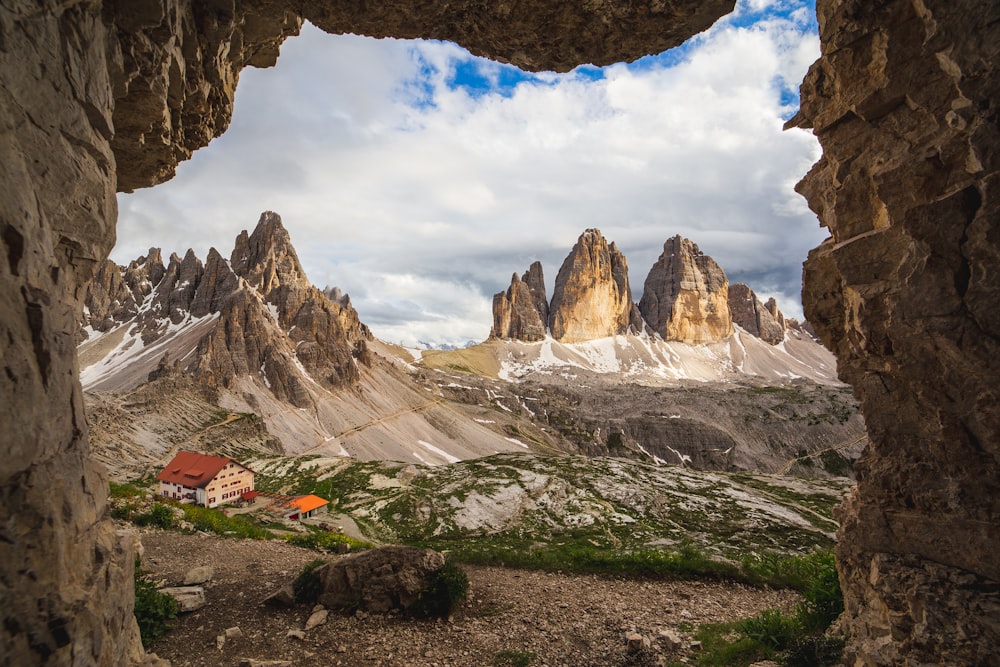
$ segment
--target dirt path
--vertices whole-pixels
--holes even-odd
[[[699,624],[747,617],[767,607],[792,608],[798,597],[787,591],[758,590],[736,584],[606,578],[513,570],[496,567],[465,567],[471,582],[471,598],[449,621],[418,621],[394,615],[345,615],[332,611],[326,623],[307,632],[303,640],[287,637],[289,630],[302,630],[312,608],[275,609],[262,606],[259,601],[270,591],[290,579],[318,554],[283,543],[228,539],[150,530],[142,534],[144,568],[170,583],[178,582],[191,567],[212,564],[215,577],[206,585],[207,607],[177,619],[173,630],[151,649],[177,666],[236,666],[241,659],[288,660],[297,667],[378,665],[388,667],[475,667],[510,663],[503,660],[519,657],[534,667],[560,667],[653,665],[658,657],[674,661],[686,654],[693,629]],[[685,648],[672,651],[659,641],[645,656],[628,655],[624,634],[632,629],[653,638],[663,629],[672,629],[684,638]],[[229,639],[218,649],[216,637],[237,626],[242,636]]]
[[[806,456],[792,458],[788,461],[774,474],[780,476],[787,475],[793,466],[800,461],[817,457],[827,452],[837,452],[854,446],[869,438],[866,434],[850,442],[830,447],[811,453]]]
[[[402,410],[396,412],[344,431],[334,437],[341,438],[361,431],[370,427],[399,417],[403,415],[420,411],[442,403],[442,399],[436,399],[414,407]]]
[[[335,514],[331,513],[321,522],[344,528],[343,532],[348,536],[363,542],[375,543],[378,546],[379,542],[364,534],[357,525],[353,518],[346,514]]]
[[[236,413],[228,413],[224,419],[216,423],[209,425],[191,436],[190,441],[194,442],[198,442],[203,435],[210,430],[223,426],[241,418],[241,415]]]
[[[401,410],[377,419],[371,420],[358,426],[348,429],[330,437],[326,438],[324,442],[303,451],[298,454],[300,456],[310,454],[320,449],[328,447],[330,441],[337,440],[355,434],[375,425],[397,418],[403,415],[421,411],[442,403],[443,399],[436,399],[414,407]]]

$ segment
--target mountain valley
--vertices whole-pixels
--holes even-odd
[[[773,300],[763,304],[748,286],[730,285],[723,270],[686,238],[669,238],[638,303],[632,303],[626,258],[596,230],[586,230],[560,270],[550,302],[538,262],[493,299],[494,325],[488,341],[452,351],[408,349],[375,339],[341,290],[310,285],[278,215],[265,211],[253,232],[242,232],[228,261],[213,248],[204,264],[190,251],[163,264],[157,248],[123,268],[106,262],[88,293],[78,352],[93,454],[128,492],[112,501],[114,516],[128,520],[156,506],[147,481],[181,449],[234,457],[255,471],[255,489],[282,497],[316,494],[331,503],[319,522],[276,521],[265,509],[223,507],[239,515],[240,524],[180,522],[195,538],[144,529],[141,536],[153,575],[176,581],[188,565],[211,564],[219,575],[206,585],[209,606],[177,620],[174,634],[153,647],[179,664],[279,655],[304,665],[373,660],[387,664],[436,664],[436,655],[456,655],[448,637],[392,615],[331,616],[328,629],[296,631],[298,610],[272,610],[252,600],[236,615],[222,612],[220,596],[253,597],[242,578],[249,567],[275,586],[315,556],[315,550],[400,544],[436,549],[463,563],[476,589],[452,620],[474,634],[455,665],[549,657],[564,664],[651,664],[694,656],[696,622],[727,621],[776,605],[791,610],[796,593],[747,588],[742,582],[796,587],[780,573],[791,565],[807,570],[832,547],[837,524],[832,511],[851,487],[852,465],[866,443],[865,426],[849,388],[837,381],[835,358],[813,338],[808,324],[785,319]],[[546,636],[573,636],[577,618],[593,615],[593,590],[658,600],[690,589],[690,599],[719,606],[718,613],[683,609],[678,619],[653,612],[632,618],[612,603],[603,615],[604,631],[570,645],[543,646]],[[520,584],[541,577],[557,577],[566,596],[556,614]],[[514,653],[503,648],[526,622],[520,612],[538,607],[548,625],[522,636]],[[234,551],[223,545],[247,529],[257,538]],[[588,578],[590,572],[620,573],[624,579]],[[630,579],[639,572],[657,577],[645,585]],[[409,641],[386,639],[389,627]]]
[[[190,252],[163,265],[157,248],[123,268],[107,262],[88,291],[79,356],[96,454],[119,480],[137,475],[184,447],[250,455],[275,452],[442,465],[503,452],[567,453],[631,458],[659,465],[815,475],[846,474],[864,445],[864,425],[848,390],[835,379],[835,360],[810,334],[807,326],[784,318],[772,301],[762,305],[750,288],[730,287],[722,269],[685,238],[670,238],[647,283],[647,292],[659,290],[658,304],[676,301],[671,329],[686,332],[687,340],[664,339],[644,318],[657,309],[628,301],[627,262],[595,229],[584,233],[563,266],[550,307],[539,263],[494,298],[494,331],[484,344],[449,352],[408,350],[374,339],[343,292],[310,286],[278,214],[265,211],[253,233],[242,232],[228,261],[213,249],[204,265]],[[576,331],[558,339],[549,332],[557,318],[556,331]]]

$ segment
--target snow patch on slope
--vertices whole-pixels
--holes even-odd
[[[140,334],[121,331],[134,323],[130,322],[106,333],[108,339],[114,334],[123,334],[119,342],[98,361],[81,369],[80,379],[84,389],[89,389],[105,380],[120,374],[130,367],[157,362],[165,352],[170,352],[173,358],[179,358],[178,341],[185,339],[185,334],[201,331],[220,317],[220,313],[212,313],[199,318],[189,316],[178,324],[174,324],[168,320],[166,330],[163,335],[148,345],[144,344]]]
[[[833,354],[811,339],[791,335],[776,346],[772,346],[738,328],[733,335],[719,342],[707,344],[689,344],[676,341],[664,341],[658,336],[628,334],[579,343],[561,343],[549,337],[537,343],[505,341],[500,346],[498,379],[513,383],[532,375],[558,375],[569,381],[577,377],[571,373],[576,369],[602,374],[620,374],[624,380],[640,383],[666,383],[682,380],[713,382],[738,380],[747,376],[782,382],[802,378],[825,384],[839,384],[835,373],[836,363]]]
[[[448,463],[457,463],[460,459],[452,455],[430,443],[423,440],[418,440],[418,444],[419,444],[442,458]]]

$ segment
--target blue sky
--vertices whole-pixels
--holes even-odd
[[[111,257],[123,264],[154,246],[180,253],[192,246],[203,259],[212,245],[228,256],[239,230],[253,227],[263,209],[280,212],[310,278],[317,286],[336,285],[348,292],[362,319],[383,339],[411,345],[459,345],[484,339],[490,330],[490,298],[533,261],[542,261],[550,289],[563,258],[584,228],[597,227],[627,255],[635,299],[666,238],[682,233],[719,261],[732,280],[747,282],[764,298],[775,296],[785,311],[798,317],[801,261],[826,236],[793,187],[819,155],[819,145],[807,131],[780,129],[797,108],[798,82],[819,51],[813,4],[789,0],[741,0],[732,14],[678,48],[631,63],[599,68],[585,65],[567,74],[531,73],[474,57],[453,44],[326,35],[311,26],[284,44],[276,68],[242,72],[231,129],[180,167],[174,180],[155,188],[120,196],[119,242]]]

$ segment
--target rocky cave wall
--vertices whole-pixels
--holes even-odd
[[[84,286],[114,243],[115,193],[168,180],[177,163],[227,128],[240,68],[274,64],[280,43],[307,19],[330,32],[452,39],[474,51],[530,68],[566,69],[580,62],[608,63],[670,48],[731,9],[733,0],[580,3],[548,0],[372,3],[294,0],[79,0],[12,0],[0,6],[0,169],[4,191],[0,203],[0,360],[5,369],[0,389],[0,587],[3,602],[0,653],[10,664],[137,664],[144,660],[131,614],[131,544],[106,519],[106,478],[90,461],[73,345],[75,316]],[[999,641],[998,630],[998,448],[1000,441],[997,393],[1000,277],[997,206],[997,85],[994,69],[1000,37],[1000,10],[994,0],[818,0],[823,54],[803,84],[802,111],[791,123],[815,129],[825,154],[799,187],[833,237],[810,255],[804,273],[806,313],[839,358],[841,375],[856,387],[871,435],[857,490],[845,506],[838,554],[848,607],[849,657],[858,664],[988,664]]]
[[[1000,633],[1000,477],[997,466],[1000,455],[1000,265],[1000,207],[997,56],[1000,51],[1000,5],[995,0],[870,2],[853,0],[818,2],[822,55],[803,82],[801,112],[789,123],[812,128],[822,143],[823,157],[798,186],[832,236],[810,254],[803,273],[806,316],[837,356],[839,372],[860,398],[871,442],[858,466],[859,484],[841,510],[842,527],[837,552],[847,607],[848,655],[859,664],[996,664]]]
[[[530,0],[524,2],[403,0],[395,2],[276,0],[11,0],[0,4],[0,271],[0,530],[0,663],[15,665],[125,665],[146,663],[132,616],[132,562],[135,546],[128,535],[119,535],[107,515],[107,478],[88,456],[87,432],[75,353],[75,323],[85,286],[112,248],[117,214],[115,192],[150,186],[172,177],[178,163],[228,127],[239,71],[245,66],[273,66],[282,40],[296,33],[306,18],[329,32],[454,39],[474,51],[527,67],[565,70],[581,62],[610,63],[673,47],[732,9],[733,0],[577,3],[568,1]]]

